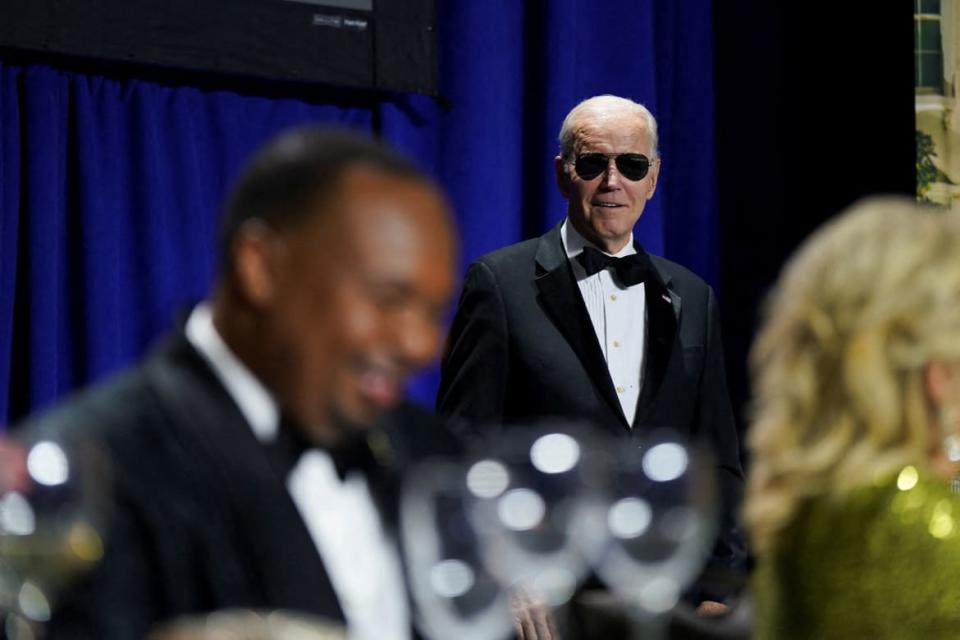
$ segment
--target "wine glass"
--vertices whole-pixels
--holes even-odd
[[[612,452],[608,478],[609,496],[602,522],[606,543],[595,564],[597,574],[627,606],[638,627],[645,630],[645,637],[660,637],[667,620],[667,615],[679,601],[682,593],[700,573],[709,554],[716,531],[716,508],[713,467],[707,454],[671,431],[657,431],[645,435]]]
[[[451,461],[431,460],[414,469],[404,485],[401,502],[401,537],[411,589],[416,607],[415,623],[425,636],[437,640],[456,638],[467,640],[497,640],[508,637],[513,629],[506,596],[496,578],[487,570],[474,522],[470,515],[474,500],[466,488],[466,474],[462,465]]]
[[[50,619],[57,592],[102,558],[103,548],[101,534],[106,514],[108,475],[108,466],[99,448],[91,442],[49,433],[30,433],[22,437],[0,436],[0,612],[4,613],[7,636],[16,640],[42,637],[43,624]]]
[[[502,435],[488,451],[469,465],[467,473],[467,488],[475,502],[470,512],[476,530],[481,537],[486,566],[507,588],[524,599],[544,602],[561,627],[563,608],[589,571],[603,545],[603,476],[598,455],[603,449],[596,442],[597,435],[577,425],[553,424],[525,429],[516,428]]]

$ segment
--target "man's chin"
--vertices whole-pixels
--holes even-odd
[[[632,232],[632,227],[625,232],[619,228],[613,228],[605,226],[591,226],[590,234],[583,237],[592,242],[599,247],[604,249],[611,246],[621,245],[628,241]]]
[[[339,440],[344,441],[361,438],[372,428],[377,424],[385,412],[371,408],[366,409],[336,410],[332,413],[331,422],[332,431],[336,434]]]

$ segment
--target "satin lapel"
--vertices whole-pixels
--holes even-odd
[[[546,313],[564,336],[580,360],[589,378],[616,415],[620,417],[624,429],[629,427],[613,385],[607,364],[597,339],[587,310],[563,248],[558,226],[541,237],[536,257],[539,273],[536,283],[539,293],[539,300]]]
[[[207,365],[183,337],[179,337],[168,351],[151,360],[150,375],[178,423],[187,429],[188,443],[201,446],[210,462],[219,472],[232,523],[239,530],[247,555],[243,561],[254,565],[265,600],[264,606],[304,611],[343,621],[343,614],[316,547],[282,479],[270,464],[263,447],[257,440],[235,405]]]
[[[650,260],[650,271],[657,276],[655,281],[646,283],[645,290],[646,298],[647,342],[644,369],[644,380],[634,421],[635,426],[642,423],[644,417],[650,409],[664,380],[675,347],[681,308],[681,298],[669,289],[669,277],[665,277]],[[644,252],[638,245],[638,252]]]

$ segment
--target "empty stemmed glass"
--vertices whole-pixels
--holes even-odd
[[[471,514],[482,541],[484,556],[491,573],[510,589],[556,610],[568,602],[580,582],[587,576],[603,542],[602,515],[603,499],[602,469],[598,467],[600,449],[594,441],[595,434],[569,425],[552,425],[548,428],[517,429],[505,434],[479,458],[469,465],[466,478],[468,491],[475,502]]]
[[[405,486],[401,522],[410,581],[426,635],[432,638],[505,638],[511,634],[518,617],[539,615],[548,608],[555,611],[569,600],[602,546],[603,529],[597,519],[602,516],[603,499],[597,494],[599,475],[593,455],[596,448],[587,432],[571,428],[515,429],[504,433],[481,453],[459,462],[435,462],[419,468]]]
[[[657,637],[662,633],[668,614],[678,602],[682,593],[701,572],[715,537],[716,507],[713,467],[707,454],[670,431],[659,431],[644,435],[615,450],[608,468],[608,499],[603,520],[606,543],[596,563],[597,574],[628,608],[645,637]]]
[[[495,577],[488,571],[471,511],[475,502],[466,488],[466,476],[463,466],[453,461],[429,461],[415,469],[405,483],[401,503],[401,534],[409,581],[416,606],[415,621],[424,636],[436,640],[455,638],[466,640],[498,640],[510,636],[512,627],[506,595]]]

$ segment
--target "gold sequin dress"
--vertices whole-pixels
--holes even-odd
[[[788,528],[770,557],[760,559],[752,582],[757,606],[754,637],[762,640],[809,639],[960,639],[960,499],[946,482],[918,473],[911,465],[877,484],[856,490],[843,499],[816,499],[809,502]]]

